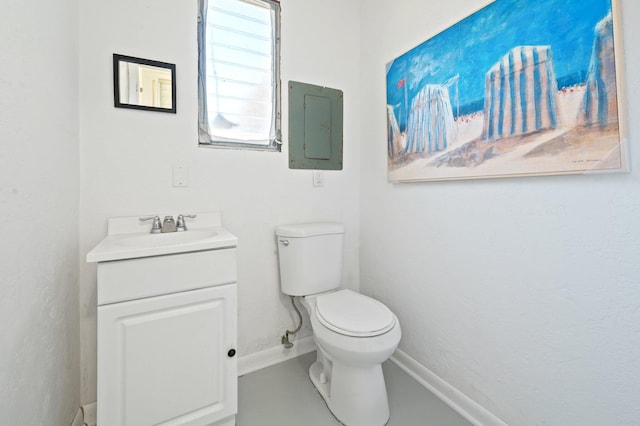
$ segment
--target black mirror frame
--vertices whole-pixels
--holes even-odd
[[[113,57],[114,98],[114,106],[117,108],[123,108],[172,113],[176,114],[176,68],[175,64],[168,63],[140,58],[116,54],[114,52]],[[168,69],[171,71],[172,108],[164,108],[130,104],[123,103],[120,101],[119,78],[119,63],[122,61]]]

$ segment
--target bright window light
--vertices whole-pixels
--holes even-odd
[[[198,29],[199,59],[199,144],[204,145],[271,149],[280,150],[279,74],[279,31],[280,9],[278,2],[269,0],[200,0],[200,9]]]

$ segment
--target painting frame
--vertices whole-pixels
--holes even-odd
[[[531,0],[495,0],[389,62],[386,67],[388,181],[405,182],[602,173],[623,173],[629,171],[623,44],[620,0],[585,0]],[[527,25],[518,25],[523,19],[527,18]]]

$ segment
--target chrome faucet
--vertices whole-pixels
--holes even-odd
[[[176,224],[174,220],[173,216],[165,216],[162,225],[161,232],[164,233],[172,232],[176,232]]]
[[[194,214],[180,214],[177,218],[177,224],[174,220],[173,216],[165,216],[161,224],[160,216],[148,216],[139,218],[140,221],[154,221],[150,232],[153,234],[160,233],[180,232],[188,230],[185,222],[185,218],[194,218],[198,216]]]

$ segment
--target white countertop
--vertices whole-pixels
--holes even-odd
[[[86,255],[86,260],[91,263],[189,252],[237,247],[237,238],[222,226],[220,213],[198,213],[196,219],[187,219],[187,231],[155,234],[150,234],[151,222],[140,222],[138,217],[122,217],[108,219],[108,235]],[[159,215],[161,220],[165,215]]]

